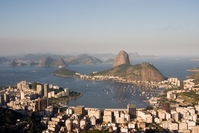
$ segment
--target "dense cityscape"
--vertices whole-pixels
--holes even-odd
[[[54,132],[83,132],[90,131],[119,132],[125,133],[128,132],[167,132],[190,133],[195,133],[199,132],[198,119],[199,106],[196,101],[196,103],[192,103],[188,102],[184,99],[178,99],[179,94],[185,92],[195,91],[199,89],[198,85],[194,83],[194,79],[187,79],[182,82],[176,78],[169,78],[169,79],[156,84],[163,84],[167,87],[164,92],[160,93],[160,97],[153,97],[149,100],[150,106],[143,108],[136,108],[136,105],[132,104],[128,104],[126,109],[113,109],[105,108],[107,109],[93,108],[85,107],[84,105],[78,106],[68,106],[63,102],[59,102],[56,106],[51,103],[52,99],[67,98],[70,97],[71,90],[68,88],[62,88],[62,90],[59,89],[59,86],[54,86],[51,84],[29,83],[31,82],[23,81],[17,83],[16,87],[5,87],[1,90],[0,101],[1,108],[6,108],[14,110],[24,115],[30,116],[34,113],[39,119],[41,124],[44,128],[43,133]],[[66,103],[66,99],[64,100]]]
[[[198,52],[199,46],[199,0],[94,0],[64,0],[60,1],[50,0],[0,0],[0,133],[199,133],[199,56]]]

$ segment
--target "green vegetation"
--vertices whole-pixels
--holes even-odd
[[[137,65],[133,65],[132,68],[134,70],[141,70],[142,66],[141,68],[141,64],[135,64]]]
[[[153,106],[148,106],[144,109],[147,110],[153,110]]]
[[[195,84],[199,84],[199,68],[194,68],[195,71],[191,71],[194,73],[186,77],[188,78],[195,79],[194,82]]]
[[[70,91],[69,94],[69,96],[66,96],[58,98],[49,98],[49,104],[52,105],[59,106],[59,103],[64,102],[75,99],[82,96],[82,94],[78,92],[72,91]]]
[[[198,93],[197,95],[195,91],[191,91],[187,92],[183,92],[178,95],[181,96],[185,101],[185,102],[189,103],[196,104],[199,102],[199,95]]]
[[[1,118],[0,125],[0,132],[2,133],[6,132],[6,133],[10,132],[9,133],[41,133],[44,129],[34,117],[23,116],[23,115],[15,111],[9,109],[1,108],[0,106],[0,120]],[[16,121],[19,120],[21,121]]]
[[[91,74],[94,75],[106,75],[121,76],[125,76],[126,72],[126,70],[130,68],[131,67],[133,67],[131,65],[127,64],[123,64],[121,65],[116,67],[103,71],[99,72],[95,74]]]
[[[160,71],[150,63],[144,62],[143,61],[142,65],[145,65],[149,68],[153,70]]]
[[[152,65],[149,63],[143,63],[141,64],[133,65],[133,66],[129,64],[124,64],[114,67],[110,69],[93,74],[90,76],[97,75],[103,75],[116,76],[123,77],[128,80],[131,81],[131,80],[133,81],[137,80],[144,81],[160,81],[164,80],[164,78],[160,72]]]
[[[182,103],[186,104],[190,104],[197,105],[199,101],[199,94],[195,93],[197,92],[192,90],[190,91],[188,91],[175,94],[177,95],[177,99],[185,101]],[[175,100],[171,100],[167,99],[167,93],[168,91],[177,90],[182,90],[183,86],[183,85],[177,88],[175,88],[165,89],[163,92],[163,93],[158,96],[160,98],[159,103],[160,101],[160,105],[162,105],[166,102],[168,102],[172,104],[177,104],[179,103]]]
[[[66,69],[60,69],[58,70],[54,72],[53,71],[53,75],[60,76],[68,77],[72,77],[76,75],[74,74],[78,72],[75,71]]]
[[[8,65],[13,67],[18,66],[25,66],[27,64],[24,63],[12,61],[12,62]]]
[[[175,90],[180,90],[183,88],[179,87],[177,88],[173,88],[165,89],[158,97],[160,98],[159,103],[161,105],[163,105],[165,102],[174,103],[174,104],[177,103],[176,101],[167,99],[167,92]]]
[[[34,82],[29,85],[30,89],[32,89],[36,90],[37,86],[38,85],[42,85],[42,84],[38,82]]]
[[[181,90],[183,88],[178,87],[180,88],[172,88],[166,89],[162,92],[165,94],[167,94],[167,92],[175,90]]]

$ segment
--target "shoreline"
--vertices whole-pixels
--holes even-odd
[[[185,71],[194,72],[199,72],[199,68],[190,68],[192,69],[188,69]]]
[[[68,78],[78,78],[79,80],[94,81],[108,81],[112,82],[121,83],[127,84],[134,85],[138,87],[149,87],[149,89],[153,89],[166,88],[169,86],[165,84],[158,84],[158,82],[154,81],[150,81],[153,83],[151,83],[148,81],[127,81],[121,80],[111,79],[105,78],[107,79],[99,79],[85,78],[81,78],[81,77],[76,75],[72,76],[69,76],[57,74],[53,74],[53,76],[63,77]]]
[[[73,97],[68,96],[70,97],[64,97],[56,98],[52,99],[54,98],[48,100],[54,100],[50,102],[52,103],[49,102],[49,105],[58,105],[63,102],[68,102],[72,100],[74,100],[83,96],[83,95],[81,92],[80,95],[76,96],[71,96]],[[55,102],[52,102],[54,101],[55,99]]]

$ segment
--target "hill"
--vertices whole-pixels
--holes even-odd
[[[112,64],[113,64],[114,60],[115,59],[110,58],[112,59],[108,59],[103,62],[103,63]]]
[[[0,64],[6,62],[10,61],[4,57],[0,57]]]
[[[199,84],[199,68],[195,68],[187,70],[188,71],[194,72],[190,75],[186,77],[188,78],[195,79],[194,83],[195,82],[197,84]]]
[[[26,64],[25,63],[12,61],[12,62],[8,65],[13,67],[18,66],[25,66]]]
[[[39,64],[36,62],[31,62],[27,65],[30,66],[35,66]]]
[[[74,77],[77,72],[72,70],[64,69],[60,69],[58,70],[54,72],[53,71],[53,75],[57,76],[68,77]]]
[[[123,64],[112,68],[104,71],[99,72],[93,75],[103,75],[116,76],[123,77],[128,81],[154,81],[159,82],[164,80],[164,77],[159,71],[156,67],[149,63],[144,63],[140,64],[134,65],[133,66],[129,64]]]
[[[101,60],[96,58],[92,56],[90,56],[86,54],[81,54],[83,55],[79,55],[75,57],[71,58],[72,59],[68,62],[67,63],[72,65],[83,64],[90,65],[102,63],[102,61]]]
[[[38,65],[41,66],[55,66],[60,67],[58,66],[64,67],[68,66],[67,65],[65,61],[64,62],[63,58],[52,59],[51,57],[47,57],[41,60],[40,61]]]
[[[38,62],[42,59],[48,57],[50,57],[54,59],[62,57],[61,55],[57,55],[51,54],[47,53],[49,54],[36,53],[38,54],[27,54],[21,55],[9,56],[5,57],[10,60],[18,61],[31,62]]]
[[[36,118],[32,117],[25,116],[17,112],[10,109],[8,109],[0,107],[0,132],[3,133],[25,133],[42,132],[45,128],[40,125],[38,121],[36,121]]]

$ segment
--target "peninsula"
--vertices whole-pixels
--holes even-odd
[[[4,93],[6,96],[10,96],[12,94],[15,98],[9,98],[3,102],[0,102],[0,106],[7,105],[10,109],[17,110],[24,109],[26,105],[28,107],[26,110],[26,111],[31,113],[32,112],[38,111],[45,108],[50,105],[50,106],[54,105],[59,107],[63,102],[67,102],[67,101],[76,99],[82,96],[82,94],[78,92],[71,90],[68,88],[62,88],[58,86],[55,86],[51,84],[43,84],[36,82],[32,82],[22,81],[18,83],[17,82],[17,86],[4,87],[0,87],[0,98]]]
[[[196,79],[193,81],[197,84],[199,84],[199,68],[194,68],[186,70],[194,73],[190,74],[192,75],[187,76],[187,78]]]
[[[144,62],[145,63],[135,65],[131,65],[130,62],[128,54],[124,51],[120,51],[116,57],[114,61],[113,66],[112,68],[104,71],[99,72],[95,72],[89,75],[81,74],[77,72],[65,69],[60,69],[54,72],[53,71],[53,75],[59,76],[70,77],[79,77],[80,79],[93,80],[112,80],[120,82],[129,82],[127,83],[136,82],[160,82],[164,80],[165,79],[163,75],[160,72],[153,64]]]
[[[69,70],[65,68],[63,68],[58,70],[54,72],[53,71],[53,75],[57,76],[68,77],[72,77],[76,76],[76,73],[78,72],[71,70]]]

